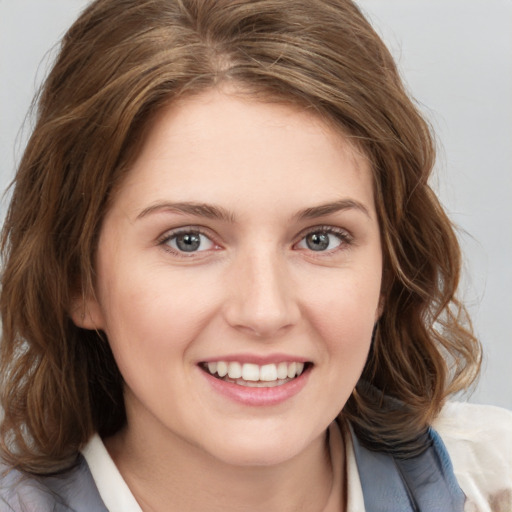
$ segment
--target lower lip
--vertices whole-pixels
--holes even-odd
[[[200,370],[207,380],[210,385],[215,391],[233,401],[250,406],[268,406],[277,405],[288,400],[300,392],[304,387],[309,377],[311,369],[310,367],[300,375],[287,383],[278,386],[270,387],[248,387],[224,381],[213,376],[201,369]]]

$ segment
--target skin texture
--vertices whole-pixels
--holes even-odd
[[[105,444],[144,510],[179,510],[323,510],[331,488],[331,470],[324,433],[350,396],[364,366],[380,307],[382,255],[370,170],[364,157],[351,146],[348,140],[310,113],[285,105],[254,101],[228,90],[213,90],[172,105],[157,116],[142,149],[104,220],[98,246],[96,295],[74,305],[74,320],[79,326],[104,330],[126,384],[127,427]],[[259,406],[243,404],[216,391],[198,363],[231,358],[259,357],[309,361],[310,367],[301,391],[276,404]],[[180,253],[174,237],[176,230],[202,233],[200,250]],[[318,252],[309,248],[306,236],[311,232],[327,236],[329,247]],[[172,203],[210,205],[208,210],[180,211],[167,206]],[[309,210],[333,202],[335,211]],[[340,511],[343,496],[337,496],[335,506]]]

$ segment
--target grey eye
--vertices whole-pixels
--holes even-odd
[[[310,232],[297,244],[297,248],[302,249],[307,249],[313,251],[318,252],[336,249],[338,247],[344,242],[344,235],[322,230]]]
[[[305,241],[308,248],[314,251],[322,251],[326,250],[329,246],[330,240],[330,236],[333,236],[326,233],[310,233],[305,237]]]
[[[195,252],[204,251],[212,248],[214,244],[208,237],[198,232],[191,231],[177,234],[170,238],[167,243],[171,248],[181,252]]]

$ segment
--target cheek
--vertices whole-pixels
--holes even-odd
[[[380,274],[373,269],[371,272],[358,274],[342,273],[335,279],[326,280],[323,287],[315,287],[315,293],[310,295],[306,305],[309,309],[309,316],[316,330],[324,341],[331,355],[341,355],[347,360],[358,361],[365,360],[371,341],[372,332],[379,313],[380,289]]]
[[[335,305],[331,303],[329,312],[319,312],[316,318],[317,328],[328,347],[330,354],[334,356],[342,356],[345,361],[351,360],[355,361],[365,359],[370,345],[374,324],[374,315],[370,315],[365,308],[357,308],[355,303],[338,300]]]
[[[165,354],[185,350],[190,341],[196,337],[216,309],[212,301],[212,293],[205,293],[205,283],[201,280],[191,280],[186,272],[174,271],[156,265],[150,269],[131,265],[129,273],[124,272],[121,264],[116,267],[116,272],[107,272],[112,278],[103,285],[102,302],[105,319],[105,332],[121,367],[123,359],[139,359],[140,365],[145,361],[158,364],[165,360]],[[207,289],[212,290],[213,283]]]
[[[318,370],[322,375],[321,394],[325,400],[317,400],[318,417],[334,418],[344,407],[360,377],[367,359],[379,302],[380,286],[379,274],[375,274],[375,279],[358,279],[356,275],[340,272],[335,279],[325,280],[321,293],[319,287],[315,287],[315,292],[309,294],[308,308],[308,317],[318,350]]]

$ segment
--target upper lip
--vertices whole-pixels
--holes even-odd
[[[216,362],[220,361],[231,362],[238,362],[243,363],[256,364],[260,366],[268,364],[278,364],[282,362],[301,362],[303,363],[312,362],[308,359],[300,356],[287,354],[274,354],[264,355],[250,354],[244,353],[246,354],[233,354],[210,357],[200,361],[200,363]]]

